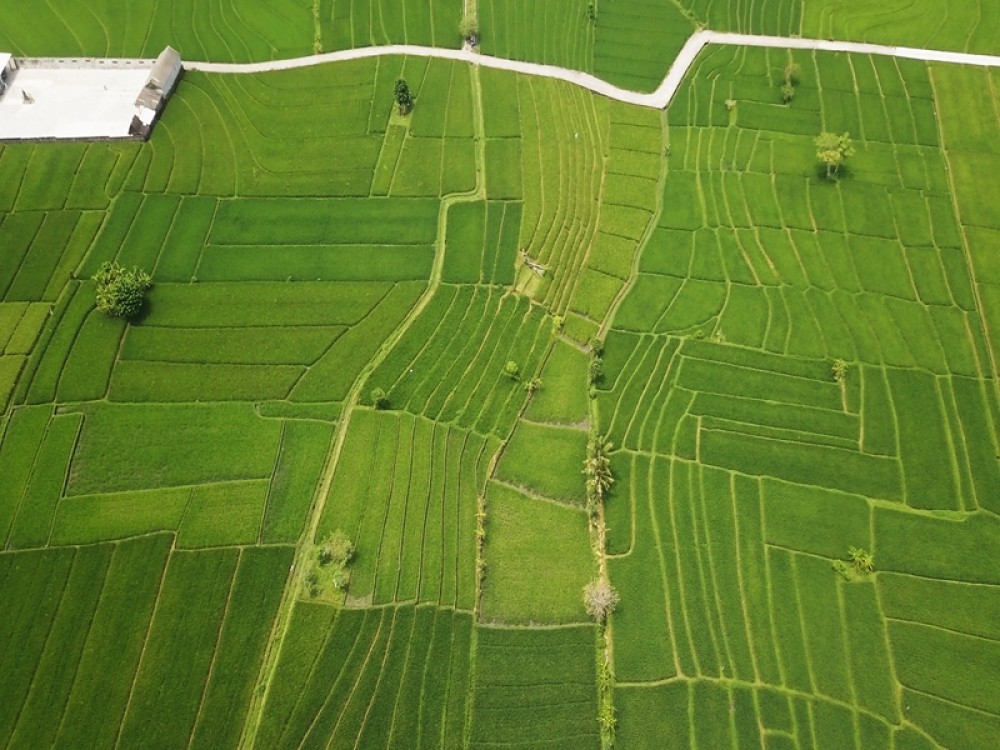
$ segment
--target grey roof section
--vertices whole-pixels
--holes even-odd
[[[181,59],[179,53],[168,45],[160,54],[153,65],[148,80],[136,99],[135,105],[150,110],[157,110],[165,98],[169,95],[177,80],[182,68]]]

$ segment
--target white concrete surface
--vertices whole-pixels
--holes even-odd
[[[700,51],[708,44],[804,49],[890,56],[928,61],[1000,67],[1000,56],[979,55],[946,51],[789,37],[759,36],[701,30],[692,34],[670,67],[664,79],[653,93],[644,93],[623,89],[589,74],[555,66],[497,58],[466,49],[459,50],[408,45],[392,45],[354,49],[261,63],[237,64],[184,61],[185,69],[216,73],[254,73],[292,69],[333,62],[362,59],[388,55],[403,55],[455,60],[492,68],[566,81],[619,101],[662,110],[668,105]]]
[[[151,68],[151,62],[145,65],[111,66],[75,68],[69,67],[42,67],[34,64],[23,66],[9,73],[7,91],[0,99],[0,140],[95,138],[128,138],[129,127],[135,111],[135,99],[145,84]],[[26,102],[24,92],[33,99],[33,103]]]

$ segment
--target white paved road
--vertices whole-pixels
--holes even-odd
[[[694,33],[688,40],[672,64],[664,79],[653,93],[643,93],[621,88],[587,73],[555,66],[499,58],[464,49],[459,50],[408,45],[393,45],[360,48],[267,62],[240,64],[184,61],[185,69],[213,73],[245,74],[294,69],[328,63],[393,55],[403,55],[461,61],[486,67],[565,81],[622,102],[658,109],[662,109],[669,104],[699,52],[708,44],[767,47],[846,52],[889,56],[928,61],[995,67],[1000,67],[1000,56],[995,56],[862,43],[785,37],[749,35],[702,30]]]

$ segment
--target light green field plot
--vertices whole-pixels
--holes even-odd
[[[456,47],[460,45],[459,22],[462,16],[462,6],[452,2],[436,2],[432,3],[410,0],[400,3],[389,3],[382,0],[322,0],[319,6],[318,27],[321,33],[320,40],[323,51],[388,44],[410,44],[446,47]]]
[[[496,476],[499,480],[558,501],[582,505],[587,498],[581,474],[586,452],[587,435],[582,429],[558,427],[522,421],[514,432],[497,467]]]
[[[396,601],[431,601],[471,612],[475,601],[475,517],[478,499],[484,490],[486,472],[498,442],[410,415],[362,411],[354,416],[317,536],[318,540],[338,528],[354,539],[358,554],[353,566],[348,602],[381,604]]]
[[[806,0],[802,5],[801,35],[824,38],[832,36],[844,39],[990,54],[997,54],[1000,47],[997,22],[1000,18],[996,7],[967,0],[951,3],[946,7],[928,2],[900,2],[896,0],[883,4],[876,9],[855,0],[841,3],[828,0]]]
[[[526,411],[526,417],[539,422],[580,425],[587,420],[588,410],[586,394],[588,359],[586,353],[561,338],[555,344],[548,359],[542,369],[539,388],[533,396]]]
[[[113,4],[101,2],[85,7],[68,0],[59,0],[31,13],[13,4],[4,3],[3,14],[10,20],[0,37],[3,47],[19,54],[67,57],[154,57],[168,44],[178,49],[187,60],[218,59],[237,61],[264,60],[308,54],[313,51],[314,22],[308,3],[297,0],[281,0],[271,3],[256,3],[243,0],[213,8],[193,2],[179,6],[164,6],[145,0],[130,5],[128,14]]]
[[[479,7],[483,52],[501,57],[551,64],[592,73],[622,87],[645,91],[653,91],[665,75],[671,62],[695,28],[694,20],[676,4],[658,3],[640,0],[607,0],[603,3],[585,3],[562,0],[541,4],[523,0],[483,0]]]
[[[513,623],[517,624],[579,622],[585,619],[581,594],[583,586],[592,578],[593,558],[589,545],[586,512],[525,495],[504,485],[492,483],[487,494],[487,526],[485,552],[486,567],[482,589],[482,616],[488,622]]]

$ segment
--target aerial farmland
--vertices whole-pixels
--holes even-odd
[[[994,750],[1000,743],[1000,9],[984,0],[410,0],[50,1],[39,4],[0,0],[0,748],[478,750]],[[107,133],[79,123],[90,95],[117,119]]]

